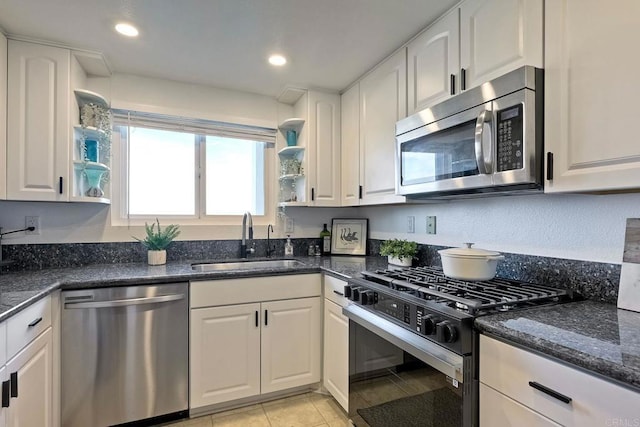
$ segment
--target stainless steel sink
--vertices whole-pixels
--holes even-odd
[[[254,260],[256,261],[248,260],[250,261],[230,262],[220,262],[210,263],[192,264],[192,270],[203,272],[210,271],[220,271],[243,270],[271,269],[274,268],[288,268],[305,265],[301,262],[296,260]]]

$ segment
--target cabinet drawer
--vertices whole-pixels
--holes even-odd
[[[563,425],[605,425],[613,419],[624,419],[633,420],[638,419],[637,404],[640,399],[640,394],[595,376],[552,360],[515,347],[485,336],[480,336],[480,382],[487,385],[552,420]],[[568,404],[530,385],[531,381],[572,399]]]
[[[550,420],[502,394],[487,386],[481,383],[479,393],[480,404],[479,423],[480,427],[490,427],[494,426],[509,427],[525,426],[548,427],[559,427],[560,425]]]
[[[30,306],[14,316],[7,320],[7,359],[12,358],[21,349],[38,336],[42,332],[51,325],[51,301],[50,297],[46,297]]]
[[[324,294],[325,298],[326,298],[342,307],[347,305],[348,299],[344,297],[344,287],[348,283],[345,281],[331,276],[325,275],[324,278]]]

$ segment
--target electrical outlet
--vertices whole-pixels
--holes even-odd
[[[40,235],[40,217],[38,216],[26,216],[25,219],[25,228],[31,227],[35,227],[34,231],[25,231],[26,236],[27,235]]]
[[[294,222],[293,218],[289,217],[285,217],[285,225],[284,229],[285,233],[293,233],[294,231]]]
[[[436,234],[436,216],[427,216],[426,219],[426,233],[429,234]]]
[[[415,233],[415,216],[407,216],[407,233]]]

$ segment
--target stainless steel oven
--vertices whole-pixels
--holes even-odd
[[[543,70],[526,66],[399,121],[396,126],[396,193],[414,198],[481,194],[489,192],[521,192],[540,191],[543,187]]]
[[[440,269],[432,267],[400,268],[361,272],[363,278],[350,278],[343,294],[351,302],[342,309],[349,321],[349,417],[357,427],[419,426],[424,427],[478,427],[478,336],[473,327],[473,321],[478,316],[540,304],[555,303],[570,298],[567,291],[546,286],[496,278],[489,281],[467,282],[445,277]]]

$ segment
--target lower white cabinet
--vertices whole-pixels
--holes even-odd
[[[31,426],[48,427],[57,425],[53,419],[53,348],[52,329],[48,328],[45,332],[40,335],[14,357],[8,361],[5,370],[10,382],[17,380],[17,384],[11,386],[17,390],[17,396],[13,393],[10,399],[8,408],[4,408],[3,414],[6,418],[6,426]]]
[[[311,274],[197,282],[191,283],[190,372],[190,406],[191,410],[249,397],[319,383],[321,378],[321,322],[320,275]]]
[[[485,336],[480,336],[480,413],[481,427],[534,426],[564,425],[569,426],[605,426],[621,420],[637,420],[640,394],[574,368]],[[516,412],[523,416],[515,417]]]

